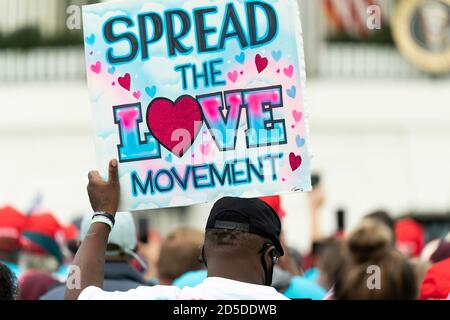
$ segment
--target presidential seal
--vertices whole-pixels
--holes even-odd
[[[393,34],[395,42],[404,56],[412,63],[425,72],[432,74],[444,74],[450,72],[450,0],[401,0],[398,5],[392,19]]]

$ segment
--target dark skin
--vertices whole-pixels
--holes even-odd
[[[219,250],[214,250],[205,243],[205,260],[207,261],[209,277],[220,277],[238,281],[260,285],[265,284],[265,273],[261,261],[261,254],[263,254],[267,266],[271,267],[272,263],[273,246],[269,247],[262,253],[258,252],[263,243],[263,239],[259,237],[261,241],[257,241],[250,244],[243,245],[241,249],[232,252]],[[65,288],[65,300],[76,300],[84,289],[90,286],[103,287],[105,256],[110,229],[106,224],[96,223],[91,225],[86,237],[82,243],[74,258],[73,265],[79,268],[81,276],[81,288],[73,289]],[[119,203],[120,187],[118,173],[118,165],[117,160],[112,160],[109,164],[109,172],[108,181],[104,181],[98,171],[90,171],[89,176],[88,193],[92,209],[96,212],[105,212],[115,216]]]
[[[251,235],[251,240],[237,248],[235,247],[225,250],[215,247],[209,247],[207,239],[206,238],[205,251],[205,258],[207,265],[208,277],[219,277],[252,284],[263,285],[265,284],[265,273],[261,261],[261,254],[264,254],[264,258],[268,267],[272,266],[272,253],[275,248],[272,246],[267,249],[264,253],[258,253],[266,241],[263,238],[256,235]]]
[[[79,268],[81,276],[81,287],[73,290],[66,287],[65,294],[65,300],[76,300],[84,289],[90,286],[94,286],[102,288],[103,284],[104,274],[105,254],[107,246],[107,242],[110,231],[108,224],[96,223],[91,225],[89,230],[77,253],[74,258],[73,265]],[[101,177],[98,171],[91,171],[88,176],[89,182],[87,189],[92,209],[96,212],[102,211],[115,216],[118,208],[120,189],[118,174],[117,160],[112,160],[109,164],[109,174],[108,181],[104,181]]]

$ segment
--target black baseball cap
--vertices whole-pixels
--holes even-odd
[[[279,240],[281,229],[281,222],[278,216],[272,207],[260,199],[256,198],[248,198],[224,197],[216,202],[211,210],[206,226],[206,230],[211,229],[222,229],[235,230],[258,235],[271,241],[280,256],[284,255],[284,251]]]

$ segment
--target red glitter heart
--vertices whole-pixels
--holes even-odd
[[[118,80],[118,82],[120,85],[121,86],[128,91],[130,91],[131,83],[131,77],[129,73],[126,73],[123,77],[119,77]]]
[[[263,57],[259,54],[257,54],[255,58],[255,64],[257,68],[258,72],[259,73],[260,73],[266,69],[268,65],[268,59],[265,57]]]
[[[289,156],[289,160],[292,171],[295,171],[301,166],[302,160],[301,156],[297,155],[292,152],[291,152]]]
[[[174,102],[166,98],[158,98],[153,100],[150,104],[147,111],[147,125],[152,134],[161,144],[175,155],[181,158],[192,145],[200,131],[203,123],[201,108],[197,100],[190,96],[186,95],[180,97]]]

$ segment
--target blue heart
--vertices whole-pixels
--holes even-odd
[[[274,59],[274,60],[278,62],[281,59],[282,55],[282,51],[280,50],[276,50],[272,51],[272,56]]]
[[[172,155],[173,154],[168,154],[165,158],[166,161],[170,163],[172,163],[172,158],[173,160]]]
[[[296,96],[296,88],[297,87],[293,86],[291,88],[287,90],[287,95],[291,98],[295,98]]]
[[[157,87],[153,85],[152,87],[147,87],[146,86],[145,91],[149,97],[150,96],[152,98],[156,95]]]
[[[300,134],[299,136],[298,134],[296,137],[296,143],[299,148],[303,147],[305,145],[306,141],[305,139],[301,138]]]
[[[92,45],[95,43],[95,34],[91,34],[88,38],[87,36],[86,39],[85,38],[87,44]]]
[[[116,69],[113,65],[112,67],[111,67],[108,69],[108,73],[112,75],[115,73]]]
[[[242,65],[244,64],[245,60],[245,54],[246,53],[242,52],[240,54],[235,56],[236,61]]]

